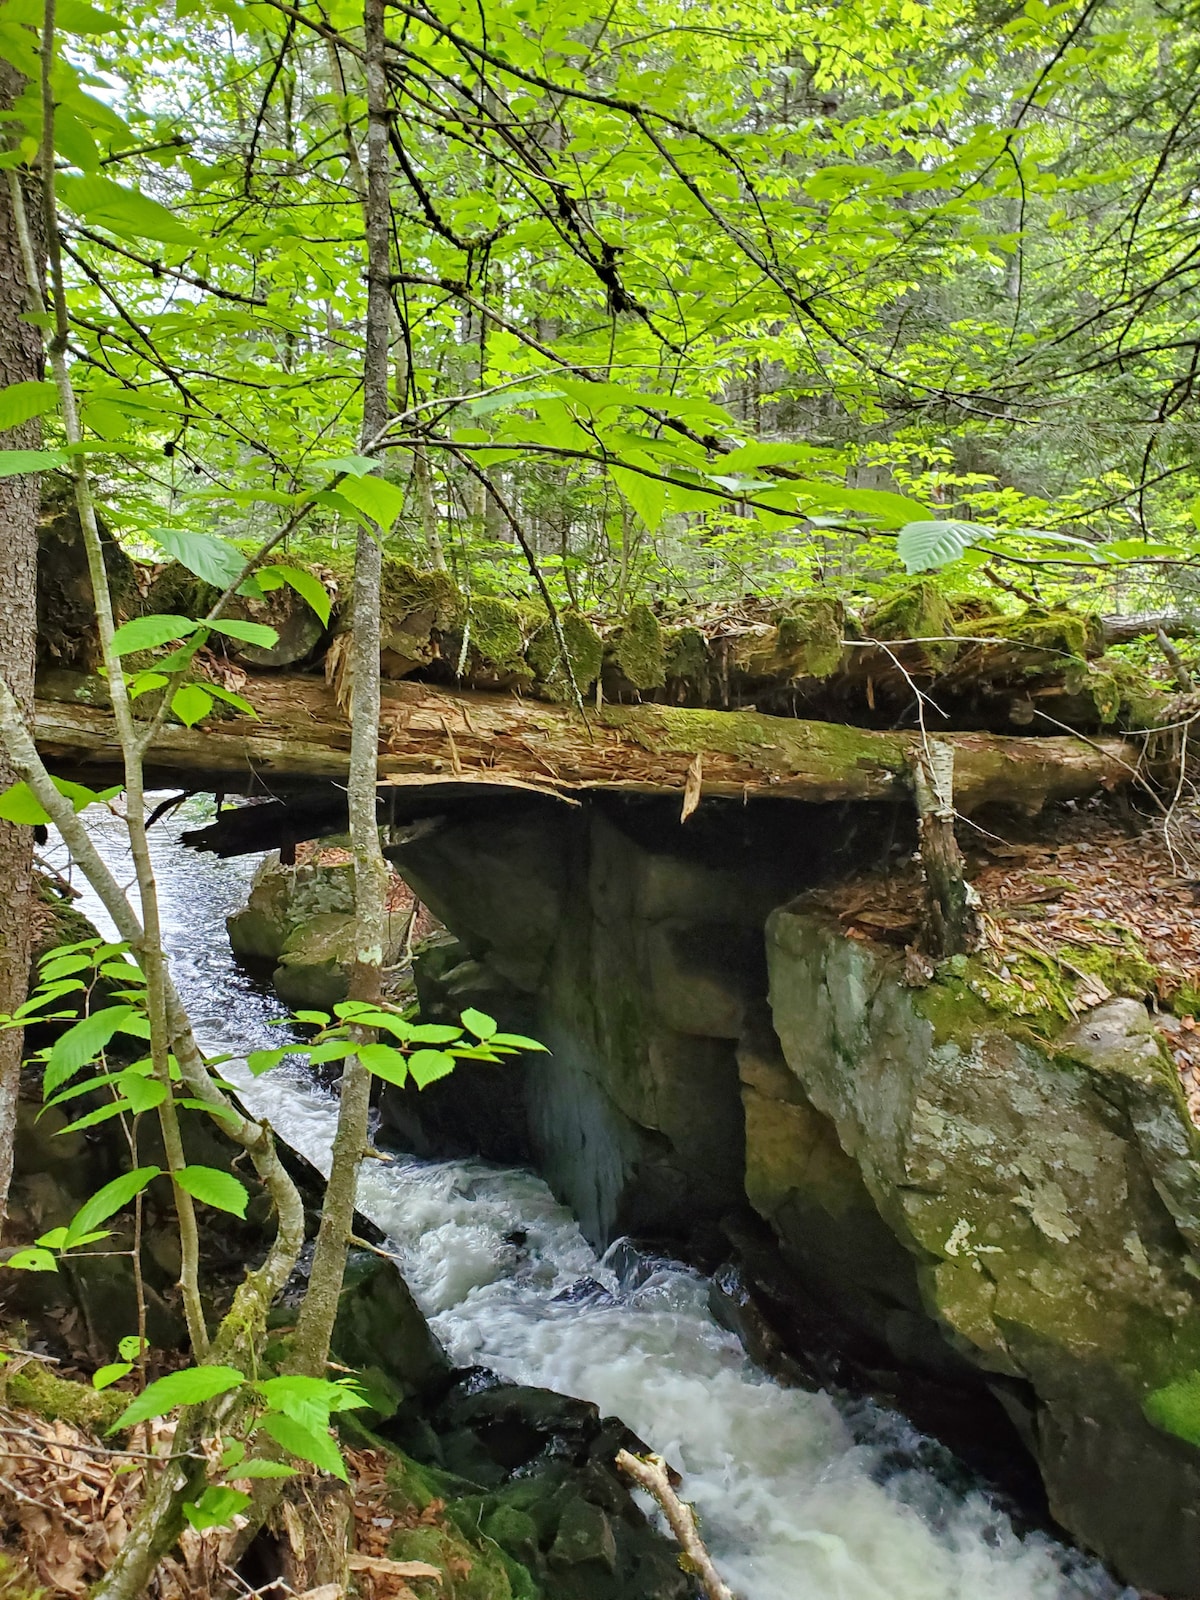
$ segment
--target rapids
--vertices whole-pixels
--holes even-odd
[[[981,1488],[966,1488],[939,1451],[895,1414],[865,1403],[779,1386],[756,1369],[708,1310],[706,1281],[687,1267],[619,1245],[598,1259],[571,1215],[535,1174],[474,1161],[429,1163],[390,1151],[391,1160],[365,1164],[358,1205],[391,1239],[414,1294],[455,1362],[488,1366],[506,1377],[584,1398],[614,1414],[685,1473],[683,1494],[697,1506],[713,1556],[741,1600],[1136,1600],[1094,1562],[1038,1533],[1018,1534],[1005,1510]],[[223,920],[243,902],[257,857],[225,862],[184,849],[177,835],[195,822],[195,801],[152,830],[167,944],[177,985],[206,1049],[238,1055],[280,1041],[280,1004],[234,963]],[[327,1165],[337,1101],[302,1072],[285,1066],[255,1081],[235,1060],[223,1069],[284,1139],[320,1167]],[[123,883],[133,879],[120,819],[94,812],[93,838]],[[104,929],[108,920],[79,877],[81,908]],[[50,852],[56,867],[67,870],[61,844]]]

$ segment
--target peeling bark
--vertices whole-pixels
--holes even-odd
[[[701,711],[661,706],[606,707],[583,722],[572,709],[505,695],[446,691],[408,682],[382,686],[378,766],[381,783],[520,784],[567,796],[595,789],[684,795],[693,759],[702,755],[701,797],[784,797],[808,801],[880,801],[911,805],[909,762],[920,736],[744,712]],[[166,724],[147,752],[148,781],[155,786],[282,794],[304,790],[318,777],[345,783],[349,772],[350,724],[330,688],[310,676],[254,680],[243,688],[258,717],[230,718],[192,729]],[[955,752],[955,806],[966,815],[988,804],[1010,805],[1031,813],[1050,801],[1076,798],[1132,781],[1141,753],[1139,745],[1119,739],[1037,738],[965,733],[942,736]],[[94,784],[119,776],[119,748],[100,680],[59,674],[41,686],[35,712],[38,744],[52,770]]]

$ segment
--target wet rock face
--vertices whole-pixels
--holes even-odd
[[[767,938],[772,1015],[791,1082],[754,1072],[748,1096],[765,1096],[798,1125],[795,1139],[755,1140],[754,1128],[770,1124],[769,1108],[750,1109],[751,1197],[786,1237],[795,1234],[794,1218],[826,1214],[851,1248],[858,1237],[878,1252],[881,1241],[867,1218],[867,1199],[904,1255],[876,1254],[868,1289],[887,1271],[923,1361],[934,1343],[920,1329],[935,1324],[959,1356],[1002,1382],[1000,1391],[1037,1458],[1057,1520],[1137,1583],[1174,1597],[1200,1594],[1200,1454],[1147,1422],[1141,1404],[1148,1391],[1200,1368],[1200,1266],[1193,1252],[1200,1212],[1200,1162],[1174,1070],[1161,1053],[1145,1009],[1132,1000],[1115,1000],[1091,1012],[1049,1045],[1004,1030],[1004,1019],[901,987],[893,959],[840,934],[813,916],[781,910],[769,917]],[[810,1132],[812,1115],[836,1132],[838,1154]]]
[[[592,1242],[603,1245],[623,1233],[683,1240],[743,1202],[744,1127],[735,1048],[748,998],[766,988],[761,927],[768,908],[780,897],[778,856],[745,871],[651,847],[593,809],[558,807],[493,823],[450,824],[394,854],[417,893],[462,941],[451,958],[442,950],[418,972],[423,1012],[451,1014],[456,1004],[475,1004],[544,1043],[552,1054],[500,1070],[522,1084],[524,1130],[517,1130],[511,1104],[494,1088],[495,1069],[484,1069],[477,1087],[456,1076],[401,1110],[390,1095],[388,1115],[439,1122],[454,1148],[453,1122],[480,1130],[480,1153],[501,1159],[526,1149],[555,1189],[575,1210]]]

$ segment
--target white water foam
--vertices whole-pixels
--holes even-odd
[[[894,1445],[917,1442],[898,1417],[878,1412],[874,1427],[855,1426],[829,1395],[779,1387],[751,1365],[738,1342],[709,1313],[705,1280],[675,1263],[648,1263],[623,1284],[610,1257],[598,1260],[573,1219],[535,1175],[474,1162],[426,1163],[400,1157],[365,1165],[359,1207],[392,1240],[411,1288],[456,1363],[488,1365],[505,1377],[590,1400],[625,1423],[684,1472],[684,1495],[698,1507],[712,1552],[728,1582],[744,1600],[1137,1600],[1094,1565],[1037,1533],[1018,1537],[1006,1515],[982,1492],[960,1493],[923,1466],[894,1467]],[[231,962],[223,917],[241,901],[253,862],[219,863],[181,849],[175,823],[159,830],[156,846],[168,940],[177,981],[208,1048],[243,1052],[274,1039],[265,1022],[279,1010]],[[225,1067],[252,1111],[266,1116],[287,1143],[325,1170],[336,1118],[336,1099],[287,1066],[256,1080],[236,1062]],[[110,859],[119,860],[119,837],[106,821],[96,839]]]

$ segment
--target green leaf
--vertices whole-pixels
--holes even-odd
[[[121,1093],[128,1102],[135,1114],[140,1114],[158,1107],[166,1099],[167,1091],[164,1085],[156,1079],[147,1077],[139,1073],[127,1071],[118,1075],[117,1084]]]
[[[118,1352],[122,1360],[133,1362],[137,1360],[143,1352],[149,1348],[149,1341],[135,1334],[123,1337],[118,1344]]]
[[[463,1028],[440,1024],[418,1024],[406,1027],[403,1037],[415,1043],[436,1045],[454,1042],[463,1036]]]
[[[0,1266],[21,1270],[38,1272],[57,1271],[58,1265],[55,1256],[47,1249],[30,1247],[17,1251],[6,1259],[0,1262]]]
[[[253,1075],[257,1076],[277,1066],[287,1056],[295,1052],[296,1047],[289,1046],[280,1048],[251,1052],[246,1059],[248,1068]]]
[[[0,389],[0,432],[6,431],[34,418],[41,416],[53,409],[57,403],[57,391],[53,383],[41,381],[26,381],[12,384]]]
[[[120,1175],[98,1190],[76,1213],[67,1227],[63,1248],[68,1249],[80,1243],[83,1236],[131,1202],[162,1170],[157,1166],[145,1166]]]
[[[184,1514],[192,1528],[198,1531],[227,1525],[251,1504],[251,1495],[224,1485],[209,1485],[195,1502],[184,1502]]]
[[[314,467],[329,474],[345,474],[355,477],[361,477],[373,473],[380,463],[374,458],[358,455],[348,455],[341,457],[321,460],[313,463]]]
[[[454,1057],[445,1052],[431,1049],[424,1049],[414,1052],[408,1059],[408,1070],[420,1090],[431,1083],[447,1076],[454,1070],[455,1062]]]
[[[61,1035],[51,1049],[44,1075],[43,1093],[50,1095],[107,1046],[113,1037],[136,1014],[133,1006],[121,1005],[94,1012]]]
[[[359,478],[348,478],[339,485],[338,493],[378,525],[383,532],[387,533],[404,510],[406,496],[403,491],[395,485],[377,476],[366,476]]]
[[[63,450],[0,450],[0,478],[64,468],[70,459]]]
[[[221,619],[207,624],[212,630],[228,636],[234,639],[266,649],[272,648],[278,641],[278,633],[276,629],[264,624],[236,619]]]
[[[214,703],[213,696],[195,682],[182,685],[171,698],[171,711],[187,727],[191,727],[203,719],[211,710]]]
[[[401,1087],[405,1085],[408,1075],[408,1064],[403,1054],[392,1046],[381,1043],[370,1043],[360,1047],[357,1052],[360,1061],[372,1074]]]
[[[26,783],[19,782],[0,794],[0,819],[12,823],[27,825],[45,825],[51,820]]]
[[[130,620],[116,629],[113,642],[117,656],[139,651],[156,648],[166,643],[187,637],[195,632],[200,625],[195,621],[178,615],[146,615]]]
[[[323,1471],[344,1481],[348,1481],[348,1474],[339,1449],[328,1431],[313,1429],[305,1426],[290,1416],[277,1412],[270,1412],[262,1419],[261,1428],[290,1455],[314,1465]]]
[[[320,580],[308,570],[286,565],[273,565],[260,569],[256,575],[263,591],[274,589],[286,584],[302,597],[319,618],[323,625],[328,626],[332,607],[332,598]]]
[[[126,188],[110,179],[95,174],[77,178],[65,174],[58,179],[58,191],[67,207],[91,223],[134,241],[148,240],[194,247],[202,243],[200,236],[178,220],[170,210],[143,193]]]
[[[97,35],[122,31],[123,24],[118,20],[106,15],[83,0],[57,0],[55,21],[67,33]]]
[[[229,541],[216,535],[181,529],[153,528],[148,535],[157,542],[165,552],[206,582],[221,590],[226,589],[238,576],[246,564],[246,557]]]
[[[58,1130],[56,1137],[60,1137],[96,1126],[130,1110],[130,1104],[123,1100],[117,1100],[94,1109],[70,1124]]]
[[[284,1463],[263,1459],[254,1459],[237,1468],[231,1475],[239,1480],[247,1479],[252,1480],[279,1479],[296,1476],[296,1469]]]
[[[37,1244],[53,1250],[62,1250],[69,1230],[63,1225],[50,1230],[37,1239]],[[77,1242],[78,1246],[92,1243],[111,1236],[111,1230],[100,1230],[86,1233]]]
[[[326,1026],[331,1020],[329,1014],[322,1011],[312,1010],[297,1010],[292,1015],[293,1020],[322,1027]],[[279,1019],[286,1023],[289,1019]]]
[[[230,1174],[208,1166],[188,1165],[172,1175],[178,1186],[203,1203],[244,1218],[249,1196],[244,1184]]]
[[[236,709],[246,715],[256,718],[258,714],[253,705],[243,697],[215,683],[206,681],[205,690],[210,696],[214,696],[224,703],[230,704]]]
[[[92,1377],[92,1384],[95,1390],[101,1390],[108,1387],[128,1374],[132,1369],[132,1361],[120,1361],[101,1366],[94,1373]]]
[[[900,531],[897,543],[897,552],[909,573],[938,569],[958,559],[978,538],[989,531],[979,525],[957,521],[910,521]]]
[[[610,474],[624,497],[651,533],[657,532],[666,506],[667,485],[658,479],[648,477],[624,467],[610,467]]]
[[[464,1026],[479,1039],[485,1041],[489,1039],[496,1033],[497,1023],[493,1018],[473,1008],[467,1008],[461,1014],[461,1020]]]
[[[344,1059],[356,1052],[356,1045],[350,1040],[334,1040],[305,1048],[303,1052],[312,1064],[323,1064]]]
[[[256,1386],[273,1410],[280,1411],[307,1426],[324,1426],[331,1413],[362,1408],[366,1403],[355,1387],[345,1383],[304,1375],[286,1375],[259,1381]]]
[[[548,1053],[547,1047],[540,1042],[519,1034],[495,1033],[489,1039],[489,1045],[509,1046],[519,1050],[542,1052]]]
[[[189,1368],[169,1374],[151,1384],[133,1400],[109,1431],[111,1433],[149,1419],[164,1415],[180,1406],[199,1404],[246,1383],[245,1374],[231,1367],[214,1365]]]

